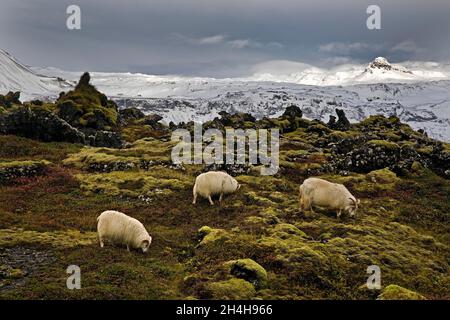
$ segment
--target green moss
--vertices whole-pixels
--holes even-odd
[[[412,172],[417,174],[421,174],[425,173],[425,169],[420,162],[416,161],[414,161],[411,166],[411,170]]]
[[[240,191],[226,198],[226,206],[211,206],[205,201],[192,206],[192,188],[196,176],[205,169],[202,165],[185,165],[181,168],[171,165],[170,154],[173,144],[163,129],[161,136],[149,131],[152,137],[135,140],[124,149],[82,148],[76,145],[55,143],[46,144],[11,136],[0,136],[0,162],[52,160],[53,164],[39,178],[19,180],[17,184],[0,185],[0,247],[21,248],[44,251],[56,258],[47,265],[35,259],[39,272],[27,274],[26,281],[8,279],[14,286],[2,289],[2,298],[25,299],[188,299],[232,298],[283,299],[375,299],[378,292],[358,289],[365,283],[367,265],[381,265],[383,282],[405,285],[431,299],[448,299],[449,211],[449,182],[415,163],[410,174],[396,176],[386,168],[365,174],[328,174],[319,176],[330,181],[344,184],[362,203],[354,220],[345,216],[337,221],[334,214],[319,210],[310,216],[298,211],[298,186],[317,169],[327,169],[333,158],[328,152],[330,139],[352,139],[369,132],[383,143],[395,141],[404,148],[416,148],[416,133],[406,126],[384,118],[363,130],[357,123],[347,132],[307,131],[307,127],[320,124],[316,121],[301,120],[302,127],[281,136],[280,155],[283,165],[276,176],[262,176],[256,171],[236,177],[242,185]],[[119,210],[142,221],[154,239],[148,255],[111,246],[99,250],[95,230],[97,216],[106,209]],[[67,290],[65,285],[67,261],[82,266],[84,290]],[[249,259],[263,268],[269,280],[262,290],[251,276],[258,268],[249,262],[232,274],[226,264]],[[412,139],[396,141],[397,135],[405,139],[405,132]],[[150,129],[137,130],[135,122],[136,137]],[[260,125],[272,126],[268,120]],[[361,147],[363,139],[354,146]],[[122,166],[132,162],[134,167]],[[296,126],[291,122],[288,131]]]
[[[396,143],[384,140],[371,140],[366,143],[368,144],[377,147],[382,147],[388,150],[394,151],[399,149],[398,143],[397,145]]]
[[[151,167],[159,165],[172,165],[170,154],[173,143],[169,142],[162,142],[152,138],[147,138],[133,142],[127,149],[94,148],[90,147],[84,147],[80,152],[69,155],[69,157],[63,161],[63,164],[83,170],[104,172],[117,171],[126,171],[138,169],[148,170]]]
[[[330,138],[331,136],[333,140],[352,139],[356,139],[360,137],[361,135],[361,133],[356,131],[352,131],[350,130],[348,131],[332,131],[330,134]]]
[[[372,181],[376,183],[390,184],[393,183],[400,181],[400,180],[396,175],[395,173],[386,168],[383,169],[375,170],[367,174],[367,177]]]
[[[24,271],[20,269],[13,269],[10,271],[9,278],[14,279],[19,279],[24,277],[25,275]]]
[[[56,113],[70,123],[71,125],[79,127],[87,127],[105,130],[117,125],[118,115],[117,106],[103,94],[96,90],[96,88],[88,83],[79,83],[74,90],[61,94],[57,102]]]
[[[275,236],[282,239],[288,239],[293,237],[291,236],[307,237],[307,235],[302,231],[295,226],[291,224],[285,223],[279,223],[274,226],[271,231],[273,236]]]
[[[0,170],[15,168],[35,167],[46,166],[50,164],[50,162],[45,160],[41,160],[37,161],[12,161],[0,162]]]
[[[62,248],[68,248],[83,245],[89,245],[95,243],[97,240],[97,236],[95,232],[81,232],[77,230],[72,230],[48,232],[41,232],[16,228],[12,228],[10,229],[0,229],[0,247],[5,246],[12,246],[30,244],[49,245]]]
[[[399,286],[397,285],[392,284],[384,288],[382,292],[379,296],[378,299],[383,300],[425,300],[427,299],[423,296],[415,292]]]
[[[267,271],[259,264],[251,259],[240,259],[238,260],[229,261],[225,263],[226,268],[229,270],[230,274],[248,281],[254,285],[256,289],[261,289],[267,286],[268,280]]]
[[[212,243],[214,243],[218,241],[225,241],[229,239],[229,235],[228,232],[222,229],[214,229],[207,226],[203,226],[197,231],[200,242],[199,245],[202,246],[208,245]]]
[[[417,151],[419,154],[425,155],[429,155],[433,152],[433,148],[430,146],[426,146],[424,147],[418,148]]]
[[[154,177],[152,172],[127,171],[114,171],[114,172],[90,174],[77,174],[75,177],[80,181],[80,189],[86,194],[106,194],[114,196],[122,196],[134,198],[142,197],[141,198],[150,200],[154,197],[171,195],[174,192],[187,189],[192,187],[192,182],[185,177],[172,173],[172,177]]]
[[[207,287],[211,292],[213,299],[238,300],[244,300],[253,298],[255,296],[256,292],[252,284],[244,280],[240,279],[233,278],[228,280],[210,283]]]
[[[65,158],[70,153],[78,152],[81,147],[78,145],[60,142],[42,142],[16,136],[8,135],[0,135],[0,160],[13,160],[17,161],[30,160],[41,160],[44,158],[53,162],[58,162]]]
[[[51,163],[45,160],[34,161],[30,160],[31,161],[8,161],[4,162],[0,161],[0,183],[9,182],[15,179],[20,178],[27,178],[37,176],[43,174],[50,164]]]
[[[251,191],[252,192],[246,192],[245,195],[246,199],[247,197],[247,202],[250,204],[265,205],[269,205],[269,206],[273,204],[273,202],[267,198],[264,197],[259,195],[255,192]]]

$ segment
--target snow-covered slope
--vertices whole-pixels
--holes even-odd
[[[295,63],[284,61],[272,61],[263,63],[254,67],[254,74],[245,80],[263,81],[286,82],[301,84],[326,86],[335,85],[348,85],[364,83],[368,84],[375,83],[412,82],[450,79],[450,65],[427,62],[420,62],[400,64],[391,64],[385,57],[378,57],[368,65],[348,64],[341,65],[330,69],[324,69],[301,63]]]
[[[223,110],[230,112],[248,112],[257,117],[280,115],[290,104],[297,104],[303,111],[306,118],[328,121],[335,108],[343,108],[351,121],[358,121],[372,114],[396,115],[416,129],[424,129],[435,138],[450,142],[450,87],[449,66],[435,63],[411,62],[400,65],[393,65],[383,58],[378,58],[369,64],[363,66],[355,65],[343,65],[326,71],[305,64],[288,62],[270,62],[258,67],[260,71],[265,70],[271,72],[245,78],[224,79],[200,78],[123,73],[91,73],[91,81],[99,90],[115,100],[121,106],[136,106],[148,113],[159,113],[166,122],[206,121],[215,117]],[[2,73],[0,80],[0,92],[7,91],[2,88],[15,86],[27,95],[38,92],[39,85],[57,77],[74,82],[79,79],[81,72],[69,72],[53,68],[27,68],[17,64],[19,71],[15,71],[5,78]],[[44,86],[43,94],[56,96],[61,91],[60,87]],[[302,70],[285,78],[293,70]],[[0,60],[0,69],[4,61]]]
[[[21,64],[8,53],[0,49],[0,94],[10,91],[22,91],[22,99],[30,99],[34,97],[40,97],[54,94],[63,90],[70,86],[70,85],[67,81],[53,77],[43,76],[36,73],[29,68]]]

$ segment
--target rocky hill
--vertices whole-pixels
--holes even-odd
[[[0,298],[37,299],[212,299],[448,299],[450,244],[450,145],[433,139],[401,122],[398,117],[371,116],[358,123],[350,123],[341,109],[337,109],[328,122],[304,119],[302,109],[292,104],[279,117],[256,119],[251,114],[222,112],[214,119],[205,123],[205,128],[279,128],[281,133],[280,150],[280,169],[275,176],[261,176],[254,166],[226,166],[214,168],[226,170],[243,185],[239,192],[226,197],[222,206],[213,206],[201,199],[196,206],[191,204],[194,179],[199,173],[212,168],[201,165],[174,165],[170,158],[172,129],[193,127],[192,122],[163,125],[157,115],[145,115],[137,109],[117,110],[116,106],[90,84],[86,74],[74,90],[64,94],[54,103],[35,102],[21,103],[18,94],[0,96]],[[148,255],[110,246],[100,249],[96,237],[96,217],[106,209],[120,210],[142,221],[154,238]],[[334,213],[323,210],[303,212],[298,209],[298,188],[304,179],[315,175],[344,185],[362,202],[356,218],[345,216],[338,219]],[[66,290],[66,267],[73,264],[80,266],[82,273],[82,290]],[[367,266],[378,265],[381,269],[382,288],[377,291],[366,288]],[[120,144],[98,143],[98,134],[117,137]]]
[[[372,115],[396,116],[416,130],[423,129],[433,138],[450,142],[450,133],[447,129],[450,124],[450,67],[449,63],[425,62],[407,62],[400,64],[390,63],[385,57],[379,57],[366,64],[347,64],[334,66],[330,69],[323,69],[300,63],[289,63],[285,61],[271,61],[255,66],[253,74],[245,77],[224,79],[175,76],[161,76],[144,74],[103,72],[92,73],[92,83],[112,100],[121,108],[135,107],[148,114],[157,114],[163,117],[163,121],[176,123],[194,120],[202,122],[212,120],[223,110],[231,113],[242,112],[249,113],[258,119],[265,117],[279,117],[289,105],[295,104],[303,110],[305,118],[326,121],[336,107],[343,109],[351,122],[359,122]],[[83,73],[60,70],[55,68],[27,67],[9,54],[0,50],[0,94],[6,95],[8,91],[20,91],[24,100],[39,99],[45,101],[54,101],[61,91],[71,91]]]

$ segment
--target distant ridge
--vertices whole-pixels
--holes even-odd
[[[38,74],[29,68],[17,61],[14,57],[4,50],[0,50],[0,93],[5,93],[9,91],[22,91],[22,98],[31,98],[35,96],[41,96],[52,95],[67,88],[71,87],[71,83],[60,78],[45,76]]]

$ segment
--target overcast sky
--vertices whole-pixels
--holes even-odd
[[[450,61],[450,0],[219,0],[0,0],[0,48],[9,52],[24,63],[35,66],[49,66],[78,71],[123,71],[159,74],[173,74],[223,77],[248,74],[255,64],[273,60],[291,60],[322,66],[348,62],[367,62],[378,56],[385,56],[392,61],[417,60]],[[81,9],[81,30],[67,30],[66,25],[66,7],[72,4],[79,5]],[[372,3],[381,7],[381,30],[368,30],[366,26],[367,8]]]

